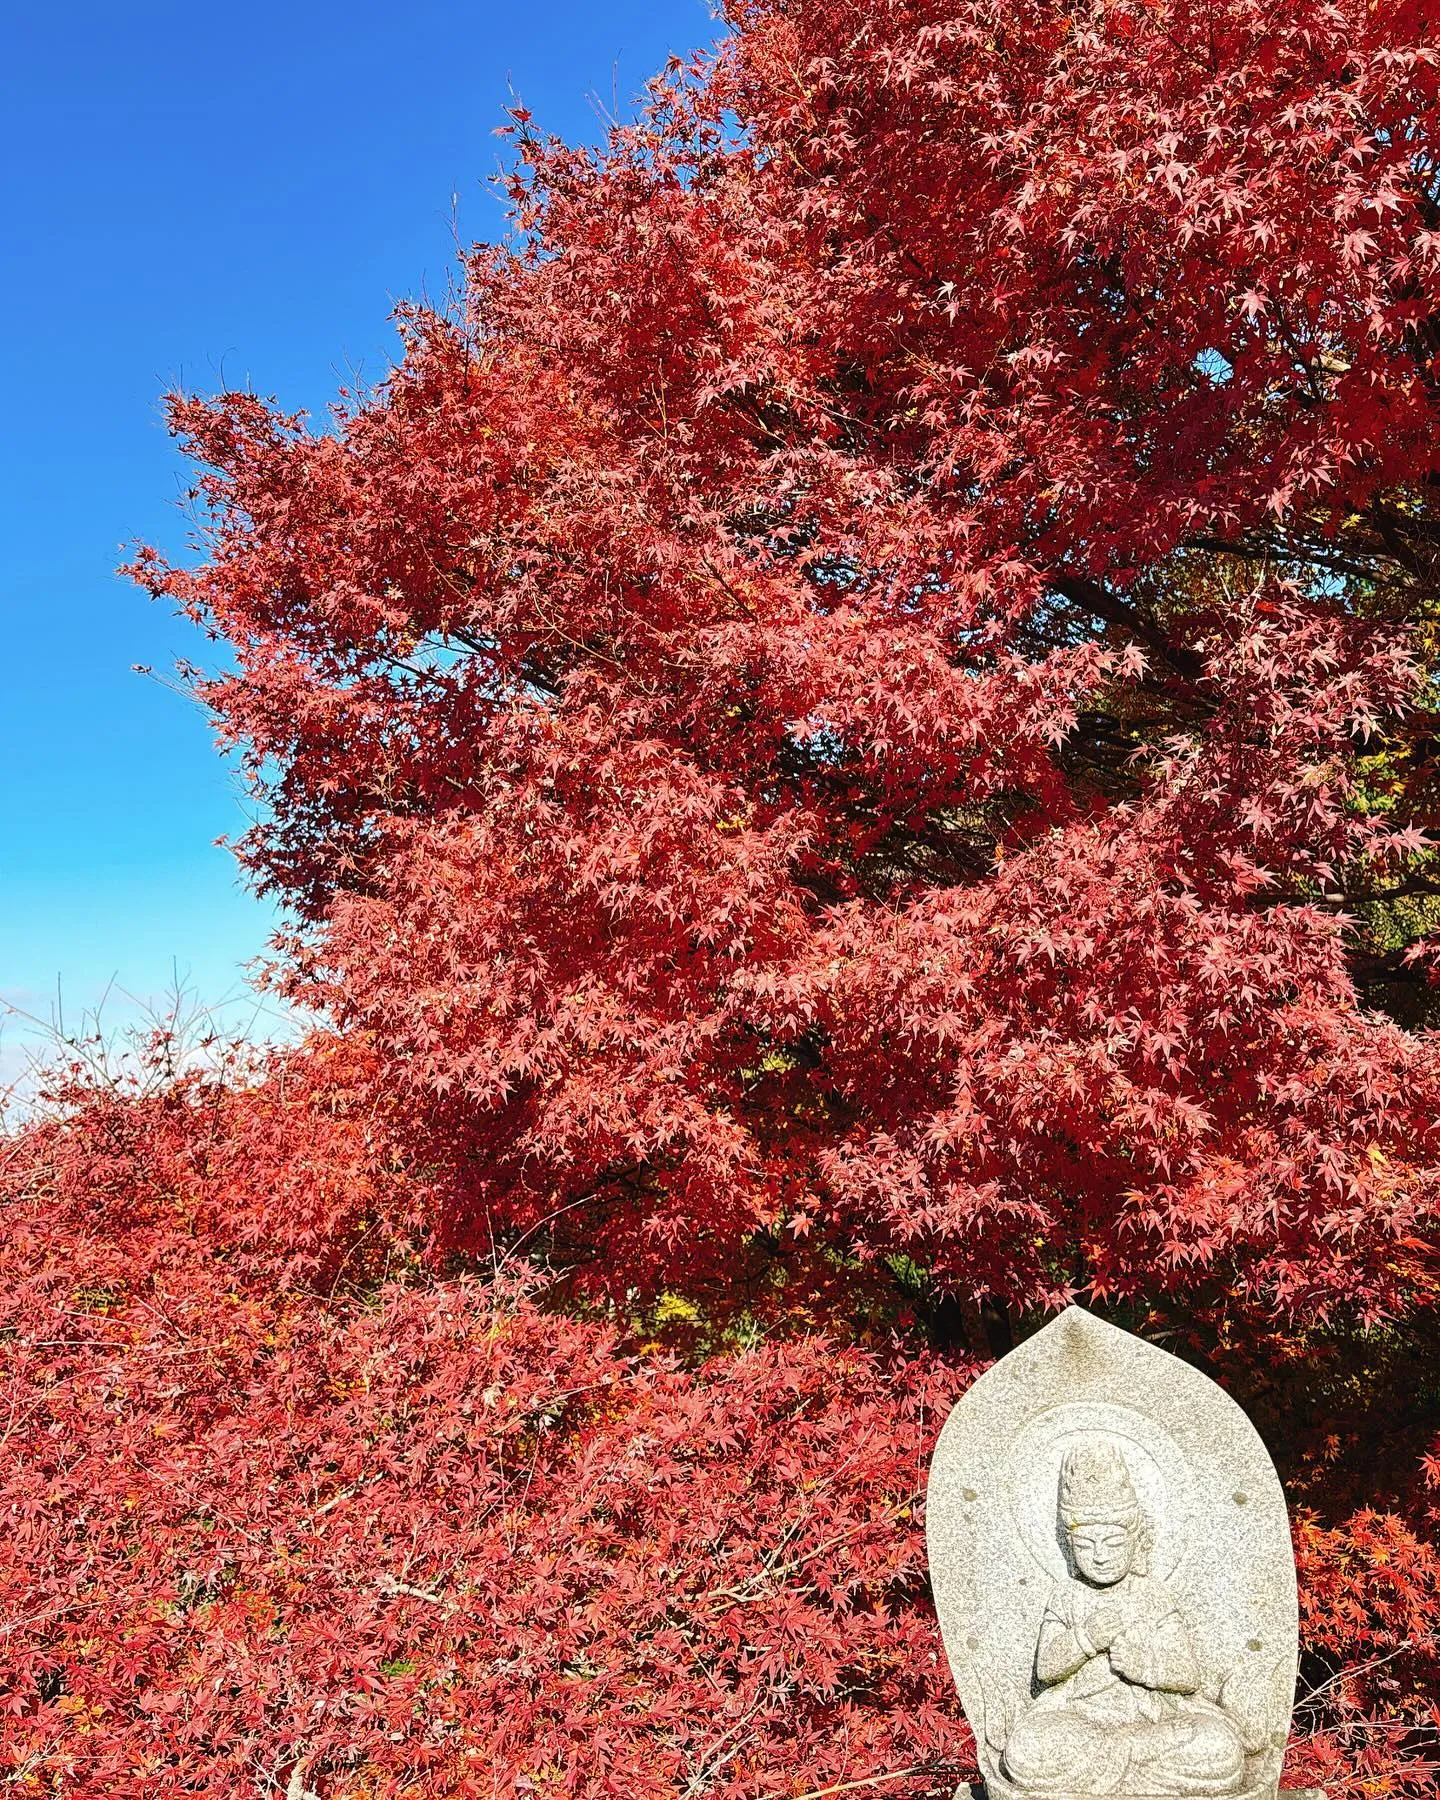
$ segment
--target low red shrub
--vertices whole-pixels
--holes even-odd
[[[391,1264],[322,1291],[296,1280],[297,1252],[319,1228],[297,1210],[287,1244],[280,1205],[328,1157],[327,1220],[364,1244],[377,1181],[408,1182],[378,1127],[349,1159],[319,1129],[303,1055],[251,1088],[226,1089],[193,1077],[149,1097],[71,1093],[71,1111],[5,1144],[0,1262],[0,1500],[9,1527],[0,1541],[2,1769],[17,1791],[93,1798],[315,1791],[322,1796],[796,1796],[891,1776],[878,1790],[904,1796],[943,1791],[967,1771],[969,1749],[928,1600],[919,1501],[937,1424],[973,1369],[928,1355],[863,1353],[820,1335],[722,1349],[687,1366],[654,1344],[629,1348],[605,1323],[549,1312],[531,1273],[436,1275],[392,1237]],[[1435,1557],[1398,1518],[1363,1513],[1331,1530],[1305,1520],[1299,1538],[1311,1655],[1361,1667],[1320,1697],[1292,1763],[1348,1792],[1413,1791],[1437,1664],[1420,1641],[1440,1623]],[[212,1187],[234,1182],[246,1215],[268,1193],[278,1242],[239,1243]]]

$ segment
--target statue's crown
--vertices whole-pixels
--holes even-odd
[[[1139,1518],[1139,1504],[1126,1461],[1117,1445],[1091,1442],[1078,1445],[1066,1454],[1061,1467],[1058,1499],[1061,1520],[1068,1529],[1077,1525],[1102,1523],[1131,1524]]]

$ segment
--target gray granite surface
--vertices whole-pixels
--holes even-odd
[[[943,1637],[991,1800],[1088,1800],[1100,1796],[1271,1800],[1277,1791],[1295,1689],[1298,1625],[1294,1561],[1284,1495],[1265,1447],[1242,1409],[1202,1373],[1160,1349],[1073,1307],[982,1375],[956,1405],[937,1442],[929,1478],[927,1528],[931,1574]]]

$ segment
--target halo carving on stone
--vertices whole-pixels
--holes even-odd
[[[1181,1566],[1193,1544],[1195,1485],[1188,1463],[1171,1435],[1153,1419],[1129,1407],[1109,1402],[1071,1402],[1054,1406],[1031,1419],[1014,1440],[1006,1472],[1006,1498],[1018,1531],[1035,1562],[1055,1580],[1065,1580],[1068,1570],[1055,1508],[1060,1467],[1067,1453],[1081,1444],[1120,1439],[1140,1503],[1153,1533],[1152,1572],[1165,1579]]]

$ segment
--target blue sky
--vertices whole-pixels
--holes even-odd
[[[12,15],[0,100],[6,197],[0,330],[9,349],[0,481],[0,999],[48,1018],[59,986],[70,1024],[113,986],[105,1017],[114,1026],[179,980],[205,1003],[242,1005],[244,965],[262,951],[274,915],[244,889],[217,838],[244,829],[244,800],[193,703],[131,665],[167,672],[178,657],[204,658],[203,640],[112,573],[130,542],[183,549],[182,468],[161,424],[158,398],[167,387],[248,386],[318,412],[342,382],[382,375],[394,344],[387,317],[396,298],[445,292],[456,241],[498,236],[504,215],[486,183],[501,153],[494,131],[513,92],[545,126],[573,139],[599,136],[597,104],[625,106],[669,53],[712,41],[716,29],[704,0],[524,0],[524,4],[299,0],[211,6],[140,0],[134,5],[27,6]],[[14,1068],[15,1023],[0,1034],[0,1071]]]

